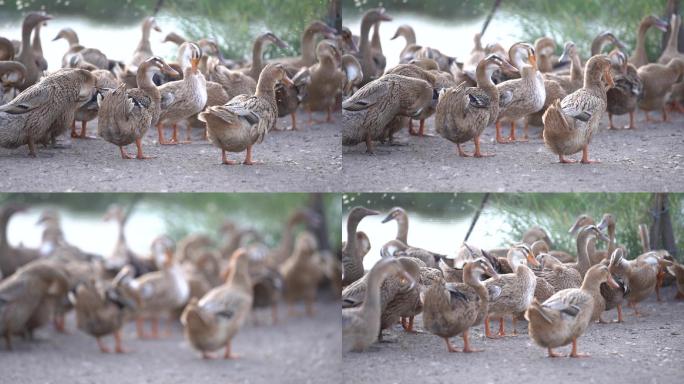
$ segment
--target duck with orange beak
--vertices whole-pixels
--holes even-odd
[[[541,110],[544,106],[546,98],[546,92],[543,78],[537,67],[537,58],[534,48],[529,43],[515,43],[509,50],[509,60],[517,68],[521,75],[520,79],[512,79],[496,85],[499,92],[499,116],[496,122],[496,142],[503,144],[516,141],[515,130],[516,120],[525,119],[525,132],[527,132],[527,116]],[[509,137],[505,140],[501,135],[501,123],[510,122],[511,128]],[[525,56],[528,60],[528,65],[523,62]],[[527,141],[526,138],[520,141]]]
[[[564,156],[583,151],[581,163],[593,163],[598,161],[589,159],[588,147],[593,135],[598,129],[600,121],[607,106],[607,90],[614,86],[611,70],[611,60],[605,55],[596,55],[588,60],[585,69],[584,84],[582,88],[570,94],[561,100],[556,100],[547,110],[542,119],[544,123],[543,135],[546,146],[553,152],[558,155],[560,163],[574,163],[576,160],[567,160]]]
[[[178,144],[177,131],[177,124],[201,112],[205,108],[207,101],[207,82],[204,76],[198,69],[202,53],[201,47],[194,43],[186,42],[179,47],[179,55],[184,74],[183,80],[166,83],[159,87],[162,99],[161,104],[161,114],[157,126],[159,137],[159,143],[163,145]],[[163,132],[163,127],[166,123],[173,126],[173,135],[171,141],[166,141]],[[190,124],[187,129],[191,129]]]

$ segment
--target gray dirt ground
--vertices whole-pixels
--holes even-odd
[[[376,344],[371,351],[364,353],[344,353],[342,361],[345,382],[382,384],[416,382],[427,384],[438,383],[495,383],[510,382],[531,384],[561,383],[681,383],[684,360],[684,301],[672,301],[675,291],[671,286],[663,291],[667,303],[657,303],[654,296],[639,306],[648,316],[635,318],[631,309],[625,308],[625,324],[592,324],[578,342],[579,351],[591,354],[591,358],[546,358],[546,350],[534,344],[527,334],[527,322],[518,322],[518,336],[495,340],[484,339],[482,324],[471,329],[471,341],[474,347],[486,350],[479,353],[448,353],[443,339],[428,333],[405,334],[399,325],[390,332],[385,331],[386,338],[392,338],[393,342]],[[462,348],[462,338],[454,337],[451,342],[458,348]],[[614,310],[604,313],[604,319],[616,319]],[[569,354],[569,346],[555,351]],[[421,317],[416,323],[422,329]],[[505,325],[510,331],[510,321]]]
[[[409,144],[404,146],[377,145],[376,156],[370,156],[365,153],[365,144],[343,148],[343,173],[348,191],[410,192],[414,191],[535,192],[668,191],[680,190],[684,182],[684,115],[672,112],[670,124],[645,124],[643,114],[639,113],[637,119],[638,130],[601,131],[594,136],[590,149],[591,158],[603,161],[599,164],[558,164],[556,156],[543,146],[543,140],[539,138],[540,128],[530,126],[531,142],[501,145],[494,142],[494,127],[488,127],[482,137],[483,151],[497,154],[490,158],[461,158],[456,155],[455,145],[439,136],[423,138],[409,137],[405,128],[396,136]],[[614,118],[617,126],[627,125],[626,115]],[[434,134],[434,118],[427,121],[427,132]],[[464,146],[467,152],[473,152],[472,142]],[[507,137],[510,125],[502,131]],[[606,116],[601,127],[608,127]],[[516,132],[522,137],[521,125]],[[661,118],[659,113],[650,116]],[[579,159],[577,154],[570,158]]]
[[[171,338],[159,340],[138,340],[135,336],[135,327],[132,322],[124,328],[124,346],[132,351],[126,354],[102,354],[96,346],[95,339],[75,329],[73,316],[68,319],[69,335],[55,333],[50,326],[38,332],[38,341],[30,343],[16,340],[14,352],[7,352],[3,345],[0,349],[0,383],[26,384],[67,383],[71,384],[158,383],[170,384],[179,383],[321,383],[326,382],[337,383],[341,382],[340,359],[341,334],[339,326],[340,307],[338,302],[327,301],[317,304],[317,315],[312,319],[305,317],[284,318],[285,308],[281,306],[281,323],[275,326],[265,325],[254,327],[249,321],[233,340],[233,351],[240,357],[235,360],[202,360],[183,338],[180,324],[175,325]],[[259,314],[264,321],[269,319],[269,312]],[[113,341],[111,337],[104,339],[113,348]]]
[[[270,132],[263,143],[255,146],[253,156],[264,164],[252,166],[227,166],[221,164],[221,151],[208,142],[201,139],[202,129],[193,129],[193,143],[189,144],[163,147],[157,144],[157,130],[149,130],[143,143],[144,154],[158,158],[144,161],[122,160],[117,147],[100,139],[92,140],[73,140],[70,149],[49,149],[39,148],[37,158],[29,158],[27,146],[12,150],[0,148],[0,166],[3,176],[0,180],[0,190],[7,192],[24,192],[28,191],[45,192],[75,191],[94,192],[100,191],[117,192],[203,192],[230,192],[234,191],[261,192],[322,192],[338,190],[339,175],[341,167],[340,137],[338,127],[333,124],[307,125],[305,113],[299,113],[298,118],[298,132]],[[89,123],[89,135],[96,135],[98,125],[94,121]],[[289,126],[290,120],[288,116],[278,121],[278,127]],[[232,154],[231,159],[243,161],[243,154]],[[325,114],[314,114],[315,119],[324,120]],[[185,138],[185,128],[179,131],[180,138]],[[129,153],[134,153],[135,149],[134,144],[128,148]],[[170,139],[171,129],[166,129],[166,137]]]

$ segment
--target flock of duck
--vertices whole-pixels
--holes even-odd
[[[223,164],[235,164],[226,157],[226,152],[246,152],[244,164],[252,164],[252,146],[261,142],[269,131],[275,130],[278,117],[291,115],[293,130],[297,129],[295,113],[301,104],[309,113],[309,123],[314,124],[311,111],[326,111],[328,122],[332,121],[332,112],[344,88],[348,88],[346,62],[350,59],[342,57],[340,46],[354,45],[334,29],[319,21],[311,22],[301,36],[301,56],[282,57],[267,61],[263,57],[263,51],[271,43],[282,49],[289,46],[270,31],[255,38],[251,63],[240,63],[225,59],[215,41],[206,38],[193,43],[175,33],[168,34],[164,40],[178,45],[177,63],[168,62],[152,53],[150,41],[152,31],[162,32],[153,17],[146,18],[142,25],[142,38],[127,64],[113,60],[98,49],[81,45],[76,32],[69,28],[61,30],[54,40],[64,39],[70,44],[62,60],[62,69],[49,71],[41,49],[40,28],[52,17],[44,13],[34,12],[28,14],[23,21],[21,42],[0,38],[0,76],[2,83],[0,94],[0,146],[10,148],[28,145],[30,155],[35,156],[36,144],[55,145],[57,138],[70,128],[72,138],[87,138],[87,122],[97,118],[97,132],[103,139],[119,147],[122,158],[131,159],[124,147],[134,143],[137,148],[136,159],[145,159],[141,142],[148,129],[157,126],[159,144],[179,144],[178,125],[187,125],[187,142],[193,126],[205,126],[204,137],[222,150]],[[168,126],[174,128],[171,140],[165,139],[163,129]],[[80,134],[76,129],[76,121],[81,122]]]
[[[103,219],[118,222],[118,240],[111,254],[106,257],[87,253],[66,241],[57,211],[49,209],[42,213],[37,224],[42,227],[42,242],[39,248],[13,247],[8,242],[7,228],[10,218],[28,207],[10,202],[0,208],[0,329],[8,350],[12,350],[12,338],[17,335],[31,339],[35,330],[52,322],[58,331],[65,332],[65,315],[73,310],[79,330],[96,338],[100,350],[105,354],[111,351],[101,338],[113,334],[117,353],[125,352],[122,342],[122,326],[135,318],[138,338],[160,338],[159,319],[168,319],[165,335],[171,334],[171,322],[180,318],[187,341],[206,358],[213,358],[212,352],[225,347],[225,358],[232,358],[231,341],[251,312],[256,324],[258,318],[253,309],[270,308],[273,325],[278,321],[277,307],[281,299],[288,303],[288,313],[295,315],[295,305],[303,300],[308,315],[312,316],[319,285],[326,277],[339,289],[340,268],[338,259],[319,249],[317,238],[307,230],[298,231],[298,227],[313,225],[321,219],[309,209],[296,210],[284,224],[280,242],[273,246],[266,243],[258,231],[227,221],[219,229],[218,242],[208,235],[198,233],[189,235],[177,242],[165,235],[157,237],[151,244],[149,257],[135,254],[127,245],[123,230],[130,214],[115,205],[110,208]],[[145,330],[147,319],[151,324],[151,332]]]
[[[470,57],[460,62],[434,48],[417,44],[415,31],[408,25],[400,26],[392,39],[403,37],[407,43],[400,55],[400,65],[386,70],[379,34],[380,23],[393,19],[381,8],[368,10],[362,17],[358,56],[363,72],[355,83],[356,91],[347,93],[343,105],[343,145],[355,145],[365,141],[367,152],[372,153],[374,141],[402,144],[393,140],[393,135],[407,126],[410,135],[424,135],[425,120],[433,114],[437,133],[457,146],[459,156],[487,157],[480,149],[480,137],[486,127],[494,123],[497,142],[502,144],[528,140],[528,124],[543,126],[543,139],[547,148],[557,155],[561,163],[575,162],[565,157],[582,151],[581,163],[590,163],[588,147],[605,111],[609,114],[609,129],[618,129],[613,123],[613,115],[630,114],[629,129],[636,129],[635,116],[637,107],[645,113],[646,121],[651,121],[649,111],[662,111],[662,121],[668,121],[668,108],[684,113],[684,54],[677,50],[681,16],[673,15],[669,23],[654,16],[645,16],[638,26],[636,47],[629,58],[625,45],[611,32],[602,32],[592,42],[590,56],[584,64],[574,42],[565,42],[561,57],[555,56],[556,43],[551,37],[541,37],[532,44],[524,42],[515,43],[507,50],[498,43],[483,46],[480,33],[476,35]],[[645,34],[651,27],[670,32],[669,42],[656,63],[648,63]],[[516,123],[524,120],[524,135],[522,140],[516,137]],[[472,140],[475,146],[474,154],[465,152],[461,145]],[[510,122],[510,135],[506,138],[501,135],[501,125]],[[420,120],[420,129],[415,133],[412,120]],[[615,47],[609,54],[601,53],[609,46]]]
[[[512,317],[512,334],[516,336],[516,321],[523,318],[528,321],[529,336],[536,344],[547,349],[549,358],[561,356],[553,349],[572,343],[571,357],[586,356],[577,351],[577,340],[592,322],[605,323],[602,312],[617,308],[617,322],[623,322],[622,304],[626,303],[634,309],[634,316],[640,316],[637,305],[655,291],[660,302],[660,288],[668,272],[675,277],[678,292],[675,299],[684,299],[684,268],[664,250],[649,250],[648,229],[643,224],[639,228],[643,251],[632,260],[627,259],[631,252],[616,243],[616,218],[611,214],[604,214],[598,225],[588,214],[579,216],[568,232],[576,234],[577,256],[552,249],[552,242],[547,232],[538,226],[525,231],[520,243],[513,244],[510,248],[485,250],[464,242],[454,259],[420,248],[407,245],[408,215],[401,207],[393,208],[382,222],[396,221],[398,226],[396,238],[385,243],[380,250],[382,258],[365,274],[363,266],[364,257],[371,247],[369,235],[356,229],[363,218],[381,213],[364,207],[355,207],[349,212],[347,224],[347,240],[343,247],[342,258],[343,274],[342,313],[343,351],[364,351],[383,336],[382,332],[400,323],[406,332],[413,332],[414,317],[422,313],[423,329],[443,339],[449,352],[460,352],[449,339],[461,334],[464,344],[462,352],[480,352],[469,343],[469,328],[483,323],[486,338],[505,337],[504,317]],[[495,335],[490,328],[490,320],[499,320],[499,330]],[[596,245],[597,240],[607,241],[607,248],[601,251]]]

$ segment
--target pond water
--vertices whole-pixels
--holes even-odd
[[[434,252],[446,255],[451,258],[455,257],[456,252],[461,245],[471,223],[472,217],[450,219],[446,218],[437,218],[409,212],[409,224],[408,239],[409,245],[427,249]],[[507,236],[510,226],[502,220],[500,215],[495,212],[485,209],[482,213],[471,234],[468,243],[487,249],[504,246],[514,241]],[[380,250],[386,242],[395,238],[397,229],[396,221],[381,223],[387,213],[383,211],[380,215],[365,217],[357,229],[366,233],[369,237],[371,244],[371,249],[364,259],[364,267],[369,270],[380,258]],[[345,215],[342,227],[343,235],[343,241],[347,239]]]
[[[413,14],[387,11],[394,19],[389,22],[381,22],[380,33],[383,52],[387,59],[387,69],[391,68],[399,63],[399,55],[405,44],[405,40],[401,38],[391,40],[396,30],[400,25],[407,24],[411,26],[416,33],[417,44],[438,49],[445,54],[456,57],[460,61],[467,60],[473,47],[473,36],[481,30],[485,17],[461,21],[451,21]],[[498,12],[491,21],[483,38],[483,45],[496,42],[500,43],[505,47],[517,42],[517,36],[520,32],[520,26],[515,17],[505,12]],[[349,27],[354,34],[360,34],[360,15],[348,19],[345,17],[344,24]]]
[[[64,17],[60,16],[48,21],[47,26],[41,27],[41,37],[44,54],[50,71],[61,68],[61,59],[68,49],[68,43],[63,39],[52,41],[61,29],[70,27],[78,34],[81,46],[100,49],[108,58],[128,62],[142,35],[141,26],[142,18],[138,23],[106,24],[79,17]],[[161,43],[168,32],[175,32],[182,35],[176,19],[169,16],[162,15],[157,18],[157,22],[163,32],[152,31],[150,38],[153,52],[157,55],[170,60],[176,58],[177,46],[172,43]],[[0,35],[9,39],[21,40],[21,19],[11,20],[2,19],[0,23]]]
[[[59,211],[63,231],[67,242],[78,247],[86,252],[106,256],[110,254],[116,243],[118,236],[118,230],[116,222],[106,222],[102,220],[102,216],[76,215],[67,211]],[[128,245],[134,252],[144,255],[149,254],[150,245],[157,236],[165,233],[166,228],[164,219],[140,206],[131,216],[125,228],[125,234]],[[36,224],[43,208],[33,208],[26,212],[13,215],[8,227],[8,237],[10,244],[17,247],[20,243],[27,247],[36,248],[40,246],[43,227]]]

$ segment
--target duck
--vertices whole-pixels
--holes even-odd
[[[490,295],[487,313],[484,319],[486,337],[493,338],[506,336],[504,326],[504,316],[512,315],[513,335],[517,335],[516,326],[516,319],[519,313],[523,313],[533,299],[537,281],[535,275],[530,268],[526,265],[525,260],[533,266],[540,266],[528,247],[524,244],[517,244],[508,251],[507,259],[514,272],[491,277],[483,283],[489,292],[496,292]],[[497,336],[492,335],[489,325],[489,318],[499,318],[499,331]]]
[[[47,260],[36,260],[23,266],[0,282],[0,332],[4,337],[7,350],[12,350],[11,335],[24,332],[27,323],[43,302],[44,298],[50,294],[65,294],[68,289],[68,280],[62,269],[54,262]]]
[[[181,316],[185,337],[193,347],[201,352],[204,359],[214,358],[210,353],[225,346],[224,359],[232,359],[238,357],[232,352],[231,345],[232,340],[241,327],[251,310],[253,298],[252,285],[248,269],[248,256],[244,249],[238,249],[231,255],[229,272],[223,284],[211,290],[200,299],[194,298],[188,303]]]
[[[382,46],[379,32],[381,23],[382,22],[378,21],[373,24],[373,33],[370,44],[373,60],[376,64],[380,73],[384,73],[386,66],[386,58],[383,53]]]
[[[89,71],[78,69],[61,69],[43,78],[40,82],[26,89],[10,102],[0,107],[0,146],[7,148],[15,148],[25,145],[29,146],[29,157],[36,157],[35,143],[55,145],[57,137],[66,131],[73,121],[75,111],[82,105],[91,99],[95,91],[95,78]]]
[[[556,81],[563,89],[566,95],[574,92],[581,88],[582,88],[584,75],[580,58],[575,43],[569,40],[564,46],[564,50],[562,55],[559,59],[560,62],[570,62],[570,71],[569,75],[552,74],[546,74],[544,79]],[[552,101],[560,97],[556,97],[551,100]]]
[[[677,290],[673,300],[680,300],[684,299],[684,266],[675,260],[672,260],[672,265],[667,267],[668,273],[675,277],[675,282]]]
[[[399,64],[406,64],[415,58],[415,54],[418,50],[422,48],[421,46],[416,44],[416,35],[414,29],[409,25],[400,25],[391,39],[392,41],[402,36],[405,40],[405,45],[400,53],[399,58]]]
[[[636,45],[634,50],[628,61],[638,70],[641,66],[647,65],[649,63],[646,51],[646,34],[649,28],[654,27],[663,32],[667,32],[668,28],[668,23],[653,15],[646,15],[640,22],[637,31]]]
[[[352,208],[349,212],[347,220],[347,240],[342,249],[342,259],[343,272],[342,285],[346,286],[363,277],[364,273],[363,262],[363,258],[367,252],[363,252],[365,241],[362,237],[360,242],[358,235],[357,228],[362,219],[368,216],[379,215],[379,212],[360,206]],[[370,249],[370,242],[368,241],[368,246]]]
[[[486,287],[481,281],[482,275],[487,274],[498,279],[498,275],[486,260],[479,258],[473,261],[466,262],[463,268],[463,283],[445,283],[442,278],[426,289],[423,295],[423,327],[429,332],[441,337],[445,340],[448,352],[461,352],[451,344],[449,338],[462,334],[464,345],[462,352],[480,352],[481,350],[471,348],[469,340],[469,328],[481,322],[487,314],[490,295],[494,296],[500,293],[495,286]]]
[[[71,138],[80,139],[95,138],[87,135],[87,123],[97,117],[98,111],[97,96],[97,91],[89,101],[76,110],[71,128]],[[97,69],[90,72],[95,78],[95,85],[96,89],[114,89],[118,86],[118,82],[115,76],[110,71],[102,69]],[[76,128],[76,122],[81,121],[81,126],[80,133],[77,133]]]
[[[456,85],[444,80],[439,74],[437,64],[434,60],[428,59],[414,59],[410,64],[401,64],[387,71],[385,75],[391,74],[398,75],[425,80],[435,89],[451,87]],[[420,121],[419,131],[415,132],[412,125],[413,119],[405,116],[397,116],[385,129],[390,143],[394,143],[393,135],[401,129],[405,124],[408,119],[409,134],[413,136],[425,136],[425,121],[434,114],[436,105],[430,105],[414,118]]]
[[[179,46],[184,43],[188,41],[187,38],[186,38],[175,32],[169,32],[164,38],[161,43],[165,43],[170,42]]]
[[[641,98],[638,102],[638,108],[644,111],[647,122],[652,122],[648,112],[660,109],[662,113],[662,121],[667,123],[668,117],[665,102],[665,98],[671,89],[672,85],[680,81],[684,75],[684,57],[672,59],[668,64],[650,63],[637,68],[637,75],[641,79],[643,86],[643,93]]]
[[[374,265],[369,272],[367,278],[367,286],[364,293],[363,303],[358,306],[342,309],[342,351],[345,352],[353,351],[360,352],[365,350],[376,341],[381,330],[381,317],[382,311],[381,286],[387,277],[401,274],[409,281],[413,278],[404,271],[399,259],[389,258],[383,258]]]
[[[161,28],[157,24],[155,17],[147,17],[142,24],[142,37],[133,53],[132,57],[128,65],[133,71],[137,71],[137,67],[144,63],[154,56],[149,39],[151,31],[162,32]]]
[[[594,56],[603,53],[604,47],[608,45],[613,45],[615,49],[622,50],[626,50],[626,46],[610,31],[604,31],[600,33],[593,39],[590,50],[591,56]]]
[[[304,232],[299,234],[292,254],[280,267],[279,271],[282,276],[284,288],[284,297],[289,306],[291,314],[294,303],[298,300],[303,300],[305,305],[307,315],[313,318],[314,312],[313,306],[315,302],[317,289],[318,285],[323,277],[322,262],[318,253],[318,246],[316,238],[309,232]]]
[[[138,338],[149,338],[144,329],[144,318],[149,318],[152,323],[152,332],[150,338],[159,338],[158,328],[160,315],[165,314],[170,317],[167,326],[167,335],[170,334],[170,322],[174,311],[185,306],[190,298],[190,288],[180,265],[174,257],[173,249],[166,249],[164,265],[161,270],[144,274],[129,284],[140,298],[140,305],[136,314],[136,322]]]
[[[207,80],[198,68],[199,62],[203,52],[197,44],[185,42],[179,47],[179,56],[181,60],[181,68],[183,68],[183,79],[166,83],[158,88],[161,98],[161,113],[158,120],[157,127],[159,138],[159,143],[163,145],[178,144],[177,133],[177,124],[203,111],[207,102]],[[171,141],[164,139],[163,128],[164,124],[171,124],[173,128],[173,135]],[[188,139],[191,137],[188,131]],[[192,129],[188,125],[188,130]]]
[[[553,72],[554,66],[554,60],[553,55],[555,52],[556,44],[552,37],[544,36],[535,40],[534,45],[535,51],[538,57],[538,68],[540,72],[545,73]]]
[[[26,67],[21,63],[17,61],[8,60],[6,61],[0,61],[0,106],[8,103],[18,95],[20,91],[18,90],[17,86],[23,82],[27,73]]]
[[[116,221],[118,234],[116,243],[110,255],[106,258],[104,267],[110,278],[114,278],[124,267],[129,266],[133,277],[139,277],[150,272],[156,271],[155,260],[151,259],[146,259],[134,253],[128,246],[125,234],[125,226],[132,211],[124,212],[123,208],[117,205],[111,205],[101,220],[106,222],[111,221]],[[167,250],[164,249],[164,256]]]
[[[291,85],[292,81],[288,77],[284,67],[279,64],[268,64],[260,75],[255,95],[238,95],[223,106],[210,106],[198,115],[199,120],[206,123],[209,138],[213,144],[222,150],[222,164],[232,165],[237,163],[226,158],[226,151],[233,152],[241,152],[246,150],[246,155],[243,164],[248,165],[257,164],[252,158],[252,148],[254,144],[261,143],[269,131],[275,126],[277,118],[277,106],[274,89],[278,81]]]
[[[36,53],[31,47],[31,33],[36,26],[52,19],[51,16],[41,12],[31,12],[26,15],[22,24],[22,32],[21,49],[19,50],[15,60],[21,62],[27,70],[26,77],[23,83],[18,86],[19,90],[23,91],[35,84],[39,81],[44,71],[38,66]]]
[[[125,275],[120,275],[109,283],[93,278],[85,282],[79,283],[69,294],[69,299],[75,310],[77,327],[83,332],[95,337],[99,348],[102,353],[110,353],[111,351],[101,338],[108,335],[114,335],[116,353],[125,353],[122,342],[122,328],[124,323],[137,307],[139,298],[133,295],[123,286],[122,281]]]
[[[496,139],[498,143],[508,143],[516,140],[515,131],[516,120],[524,118],[528,115],[538,111],[543,107],[546,97],[543,79],[537,68],[537,60],[534,48],[529,43],[516,43],[510,47],[509,52],[510,62],[517,68],[521,75],[521,79],[513,79],[505,81],[496,85],[499,95],[499,115],[496,122]],[[506,141],[501,136],[501,126],[502,122],[511,122],[511,133]],[[529,64],[524,64],[523,56],[527,57]],[[524,130],[527,134],[527,122]]]
[[[615,86],[607,90],[607,110],[609,118],[609,129],[617,129],[612,120],[613,115],[620,115],[628,113],[630,120],[629,125],[623,128],[636,130],[635,115],[638,99],[642,93],[643,84],[641,79],[638,75],[636,67],[628,62],[627,57],[622,51],[616,49],[611,52],[609,56],[612,63],[612,75]]]
[[[545,240],[536,240],[536,241],[529,245],[535,257],[541,254],[548,254],[552,256],[561,262],[566,263],[570,263],[575,261],[574,257],[566,252],[558,250],[551,250]]]
[[[576,241],[577,257],[577,262],[565,264],[568,266],[577,270],[583,278],[585,273],[592,265],[591,256],[595,251],[595,243],[596,239],[601,239],[605,241],[609,241],[609,238],[595,225],[592,224],[581,227],[577,233]]]
[[[638,303],[646,299],[655,289],[658,278],[658,274],[670,267],[673,263],[661,256],[657,252],[651,251],[638,256],[634,259],[629,261],[625,260],[622,252],[614,252],[615,256],[613,272],[624,280],[625,284],[629,287],[629,291],[624,294],[624,298],[633,310],[635,316],[640,316],[643,314],[637,310]]]
[[[268,45],[273,44],[282,49],[286,49],[290,46],[271,32],[265,32],[256,38],[253,45],[252,56],[252,61],[250,66],[240,69],[240,72],[250,76],[253,80],[258,81],[263,70],[267,64],[263,59],[263,51]],[[282,69],[286,67],[281,65]]]
[[[589,158],[588,146],[594,133],[599,127],[599,123],[606,108],[606,90],[603,85],[602,76],[608,84],[609,88],[614,85],[610,70],[610,61],[606,55],[596,55],[587,61],[583,88],[572,93],[561,100],[556,100],[547,110],[543,117],[544,127],[543,136],[545,145],[554,153],[558,155],[560,163],[574,163],[576,160],[566,159],[565,156],[583,151],[581,163],[597,163]]]
[[[303,67],[311,67],[317,62],[317,48],[316,37],[320,35],[327,39],[335,39],[337,31],[321,21],[315,20],[310,23],[304,30],[301,37],[300,44],[301,55],[293,57],[283,57],[272,60],[272,62],[277,62],[282,64],[285,66],[289,73],[296,73]]]
[[[456,144],[459,157],[466,157],[472,156],[461,148],[461,144],[471,140],[474,140],[475,152],[471,155],[478,158],[491,156],[491,154],[481,152],[480,143],[480,136],[486,127],[497,120],[499,112],[499,91],[492,81],[491,77],[494,72],[500,68],[515,70],[513,66],[498,56],[494,54],[488,56],[477,65],[477,87],[466,87],[465,81],[454,88],[447,88],[440,91],[439,99],[436,110],[435,125],[438,133],[446,139]]]
[[[137,72],[137,83],[140,88],[126,89],[126,85],[122,84],[114,90],[98,96],[98,135],[107,141],[119,147],[122,159],[130,159],[134,158],[123,148],[131,143],[135,142],[137,149],[136,159],[140,160],[152,158],[144,155],[142,148],[142,139],[150,127],[156,125],[161,114],[161,105],[162,101],[160,91],[153,82],[152,78],[157,71],[171,75],[177,75],[176,71],[171,68],[163,59],[153,56],[139,66]]]
[[[567,264],[562,262],[553,256],[547,253],[543,253],[536,256],[542,268],[534,271],[535,275],[543,279],[553,287],[555,292],[571,288],[576,288],[580,286],[582,281],[582,276],[578,270]]]
[[[386,127],[397,115],[412,117],[418,117],[424,109],[429,107],[433,104],[434,94],[432,86],[424,80],[411,78],[405,76],[389,74],[384,76],[365,85],[349,98],[342,103],[343,126],[342,135],[342,145],[349,146],[365,141],[367,153],[373,154],[373,140],[379,140],[387,136]]]
[[[106,55],[103,54],[100,50],[93,48],[87,48],[80,44],[77,33],[72,28],[65,28],[60,30],[56,36],[52,41],[56,41],[64,38],[69,44],[69,50],[64,55],[62,59],[62,68],[71,67],[70,62],[71,58],[75,55],[80,55],[83,59],[86,62],[93,65],[99,69],[105,70],[109,70],[109,61]]]
[[[363,14],[361,21],[361,31],[359,47],[359,51],[354,55],[359,59],[364,77],[361,85],[364,85],[379,78],[382,74],[385,68],[381,68],[381,63],[377,62],[373,54],[371,43],[369,39],[370,28],[378,22],[393,20],[391,16],[387,14],[384,8],[375,8],[367,11]]]
[[[580,287],[561,290],[542,303],[534,299],[525,313],[525,317],[528,321],[528,331],[531,339],[539,346],[547,349],[549,357],[562,357],[552,349],[572,343],[572,350],[569,357],[584,357],[589,355],[579,353],[577,349],[577,339],[585,332],[591,321],[594,305],[594,297],[599,294],[599,287],[601,283],[606,282],[612,287],[617,287],[617,283],[613,279],[606,265],[595,265],[588,270]]]
[[[339,51],[331,42],[323,40],[317,45],[316,54],[319,62],[309,68],[309,80],[306,86],[306,96],[303,102],[305,107],[309,112],[309,121],[313,122],[311,115],[311,111],[327,111],[327,116],[325,121],[329,123],[333,121],[332,115],[332,111],[338,101],[338,96],[342,91],[347,81],[347,74],[340,68],[341,60],[341,56]]]
[[[618,316],[615,322],[619,323],[623,323],[622,304],[625,296],[629,291],[629,287],[621,278],[617,276],[618,270],[618,262],[620,258],[622,258],[626,251],[621,247],[615,249],[609,258],[602,260],[601,264],[607,266],[613,278],[618,285],[618,288],[612,288],[606,283],[601,283],[600,290],[601,297],[597,300],[599,304],[598,310],[609,311],[616,307]],[[599,323],[608,323],[603,320],[601,315],[600,312],[597,319]]]
[[[363,72],[360,64],[356,57],[350,54],[344,54],[341,58],[341,66],[344,71],[345,75],[345,83],[343,87],[343,98],[347,99],[346,98],[353,93],[353,90],[362,83],[363,77]]]
[[[397,232],[394,240],[387,242],[381,249],[381,254],[384,258],[389,256],[394,257],[401,255],[417,258],[424,262],[427,267],[433,268],[437,267],[440,258],[445,258],[446,256],[442,255],[419,248],[413,247],[407,245],[407,240],[409,221],[408,215],[402,207],[393,207],[382,221],[383,224],[395,220],[397,223]]]

